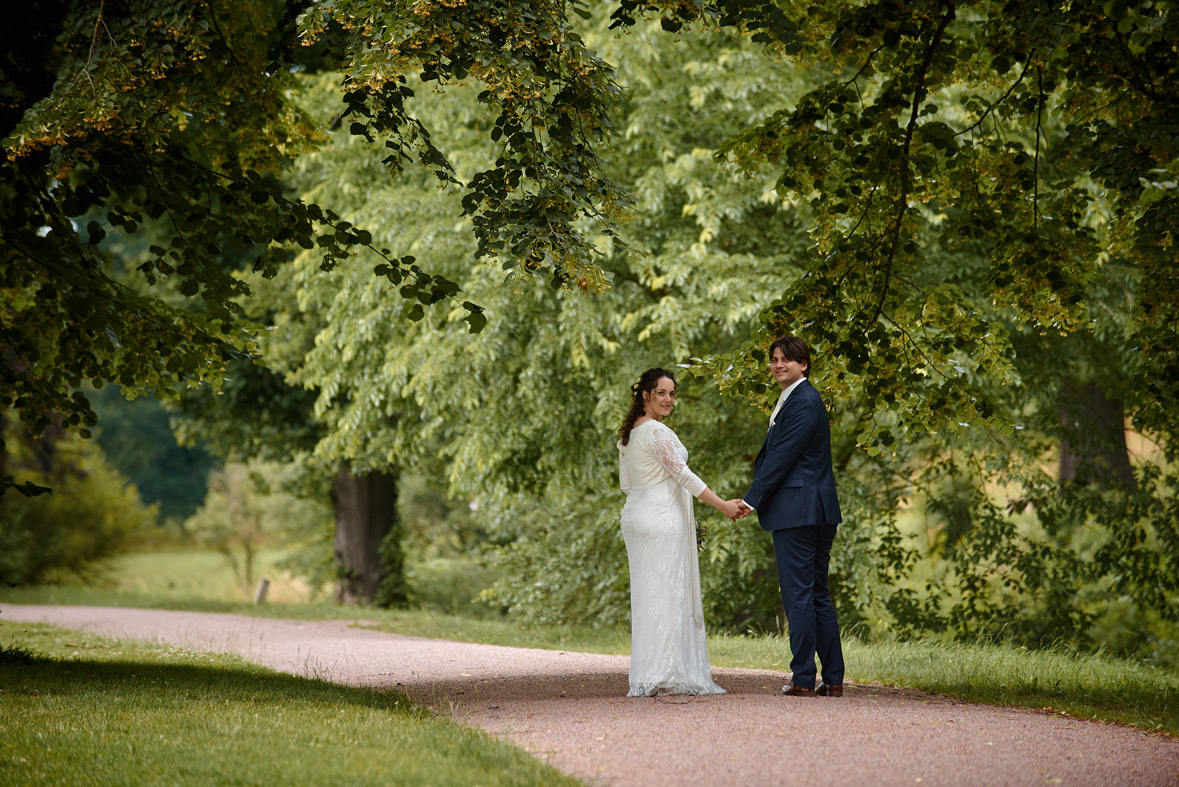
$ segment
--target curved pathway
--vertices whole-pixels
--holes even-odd
[[[626,699],[628,658],[422,639],[358,628],[344,621],[286,621],[233,615],[116,608],[59,607],[4,604],[0,609],[0,620],[48,623],[120,638],[150,640],[191,649],[229,652],[280,671],[353,685],[395,689],[444,714],[508,740],[593,785],[656,787],[666,785],[1179,785],[1179,739],[1104,723],[1082,721],[1023,709],[961,703],[939,695],[849,682],[843,699],[780,697],[781,672],[714,668],[714,678],[730,692],[724,696]]]

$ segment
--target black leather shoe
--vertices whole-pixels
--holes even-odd
[[[810,697],[814,697],[816,693],[815,689],[809,689],[800,687],[795,684],[792,683],[784,685],[782,689],[782,694],[787,696]]]
[[[815,692],[817,696],[843,697],[843,684],[831,685],[821,682]]]

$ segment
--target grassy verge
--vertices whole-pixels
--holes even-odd
[[[1179,674],[1106,655],[1077,653],[1064,648],[1034,651],[997,643],[964,644],[922,640],[906,642],[868,642],[846,637],[844,649],[848,680],[914,689],[949,695],[971,702],[1028,707],[1080,718],[1113,722],[1179,736]],[[716,666],[788,670],[789,644],[780,638],[716,636],[709,639],[710,661]]]
[[[227,656],[111,640],[43,625],[0,623],[0,784],[388,784],[580,784],[514,747],[425,711],[400,694],[353,688],[280,674]]]
[[[272,580],[270,602],[255,607],[235,581],[226,561],[218,553],[193,550],[179,552],[154,552],[120,556],[109,565],[105,581],[91,585],[69,584],[24,588],[0,588],[0,621],[4,602],[80,606],[113,606],[243,614],[286,619],[364,619],[379,629],[418,636],[514,646],[621,653],[629,651],[629,631],[624,628],[599,629],[552,626],[523,626],[472,601],[484,584],[491,584],[490,572],[468,561],[434,560],[408,564],[417,609],[386,610],[340,606],[329,601],[299,602],[298,583],[284,578],[272,568],[283,556],[280,551],[265,552],[258,558],[259,576],[266,574]]]

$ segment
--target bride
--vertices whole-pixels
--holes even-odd
[[[674,407],[677,386],[671,372],[657,368],[646,370],[632,387],[633,401],[619,431],[619,483],[627,498],[621,514],[621,527],[628,555],[631,590],[632,645],[628,696],[725,693],[711,678],[705,639],[692,497],[697,497],[733,519],[739,512],[738,501],[722,501],[687,467],[687,451],[671,429],[661,422]]]

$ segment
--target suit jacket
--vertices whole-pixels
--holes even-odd
[[[842,520],[833,473],[828,415],[820,394],[805,378],[791,393],[779,411],[775,423],[767,433],[754,464],[755,478],[743,499],[756,510],[762,528],[769,531],[812,525],[839,524]]]

